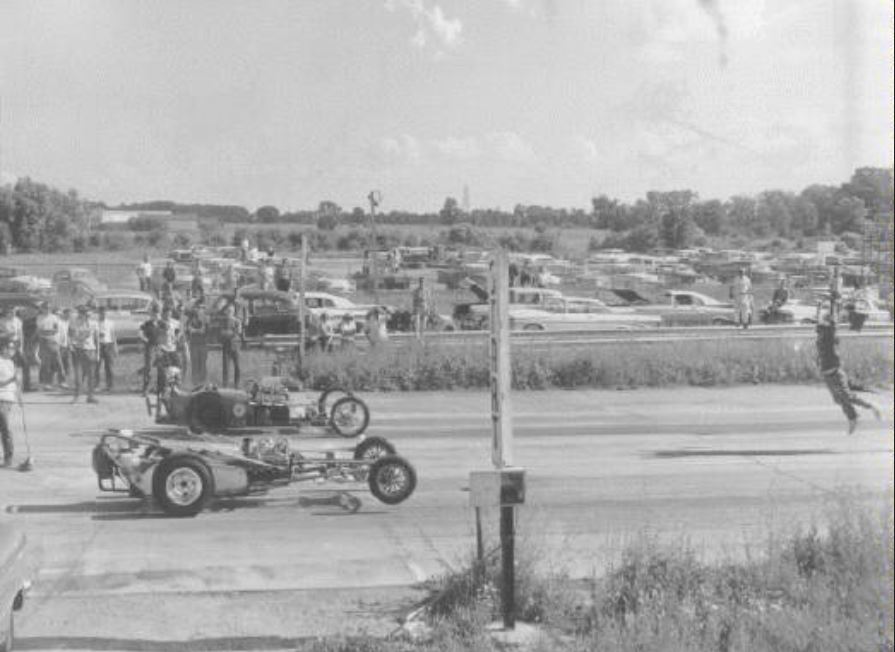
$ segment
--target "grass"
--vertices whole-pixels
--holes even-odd
[[[645,652],[673,650],[683,652],[843,652],[892,651],[893,644],[893,522],[891,497],[884,506],[868,507],[847,491],[840,491],[817,524],[769,536],[766,550],[741,562],[704,563],[685,541],[661,546],[648,536],[625,549],[607,574],[575,582],[561,572],[546,572],[532,561],[543,557],[542,552],[517,545],[517,619],[540,624],[543,638],[530,649],[566,652]],[[484,626],[499,618],[499,559],[492,557],[480,570],[471,562],[467,568],[435,579],[429,584],[430,596],[424,617],[429,635],[425,640],[325,639],[300,648],[301,652],[340,652],[359,649],[371,652],[501,650],[488,635]]]
[[[540,350],[513,349],[512,384],[516,390],[569,389],[582,388],[625,389],[677,386],[723,386],[745,384],[821,382],[812,340],[746,340],[734,337],[712,341],[692,342],[615,343],[588,347],[559,347]],[[484,338],[482,342],[448,346],[427,342],[326,354],[310,354],[299,376],[309,389],[323,389],[337,385],[360,391],[414,391],[484,389],[490,385],[487,351]],[[852,379],[864,385],[891,386],[893,371],[893,349],[878,339],[847,339],[842,346],[844,365]],[[259,377],[271,374],[273,354],[260,349],[249,349],[241,354],[242,378]],[[130,385],[137,383],[137,369],[142,366],[142,355],[127,352],[119,359],[116,373]],[[220,381],[221,353],[212,350],[208,359],[209,379]]]

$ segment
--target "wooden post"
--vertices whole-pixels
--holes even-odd
[[[508,259],[505,251],[501,249],[494,252],[489,296],[491,304],[489,349],[491,377],[490,381],[492,417],[492,464],[498,470],[512,465],[512,428],[511,405],[509,399],[511,379],[509,316],[508,312],[509,296]]]
[[[509,285],[508,258],[506,252],[501,249],[494,252],[492,264],[491,284],[489,296],[491,304],[490,343],[492,418],[492,463],[496,469],[501,470],[511,466],[513,458],[511,405],[509,397],[511,380],[509,314]],[[514,505],[500,504],[500,534],[502,569],[502,612],[504,629],[511,630],[515,628],[514,517]]]

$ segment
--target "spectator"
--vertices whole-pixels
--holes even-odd
[[[150,263],[148,254],[144,254],[142,261],[137,265],[136,270],[140,291],[145,292],[150,292],[151,288],[152,270],[153,272],[152,264]]]
[[[238,387],[240,378],[239,355],[238,341],[242,338],[242,323],[235,315],[235,306],[231,304],[226,308],[220,334],[222,355],[222,386],[227,386],[229,377],[229,366],[232,362],[234,374],[234,386]]]
[[[322,352],[331,352],[332,348],[333,340],[336,334],[336,326],[329,318],[327,313],[323,312],[320,316],[320,322],[319,327],[320,331],[319,340],[319,345]]]
[[[816,329],[817,333],[816,343],[818,362],[822,376],[835,403],[839,405],[847,419],[847,434],[852,435],[857,425],[858,415],[855,405],[871,411],[877,419],[881,419],[881,413],[877,406],[857,396],[853,389],[860,389],[852,384],[842,369],[838,349],[839,340],[836,333],[838,292],[833,286],[831,294],[830,307],[828,314],[822,314],[819,306]]]
[[[36,325],[39,345],[39,354],[40,362],[39,383],[45,387],[63,383],[64,375],[60,353],[59,341],[60,321],[57,315],[50,311],[49,303],[43,303],[36,321]]]
[[[338,329],[338,333],[342,341],[343,347],[354,343],[354,340],[357,333],[357,325],[352,315],[346,312],[342,317]]]
[[[284,257],[276,268],[275,279],[276,290],[287,292],[290,290],[293,280],[291,267],[287,267],[287,261]]]
[[[114,322],[107,318],[105,307],[99,307],[98,312],[98,359],[96,363],[94,385],[99,387],[101,367],[105,373],[105,391],[113,391],[114,383],[113,364],[118,355],[118,345]]]
[[[197,260],[194,265],[191,286],[190,297],[191,299],[200,301],[204,300],[204,278],[202,268]]]
[[[198,303],[190,313],[186,322],[186,330],[191,360],[191,384],[196,385],[201,385],[205,383],[207,378],[207,349],[208,319],[203,303]]]
[[[16,309],[5,306],[0,309],[0,339],[10,341],[16,350],[12,358],[17,368],[21,369],[22,377],[22,391],[30,391],[30,366],[25,359],[24,352],[24,336],[22,323],[16,314]]]
[[[365,325],[366,336],[373,347],[385,342],[388,338],[386,322],[386,316],[380,308],[373,308],[367,314]]]
[[[752,284],[750,278],[747,276],[745,268],[740,268],[729,293],[733,299],[735,308],[737,325],[744,329],[748,328],[751,323],[752,317]]]
[[[261,290],[270,290],[274,289],[274,278],[275,274],[273,265],[268,258],[262,265],[260,270],[261,282]]]
[[[63,377],[62,386],[65,387],[71,371],[71,351],[69,333],[69,329],[71,318],[71,308],[64,308],[59,316],[59,322],[58,341]]]
[[[175,290],[176,276],[176,270],[173,261],[169,260],[162,272],[163,286],[163,296],[168,297],[173,297]]]
[[[150,315],[148,319],[141,324],[138,336],[143,345],[143,394],[147,394],[149,387],[151,371],[156,362],[158,347],[161,335],[161,323],[159,319],[159,309],[157,305],[153,304],[150,309]]]
[[[14,453],[14,440],[9,421],[9,415],[14,404],[22,402],[18,391],[16,367],[14,360],[16,349],[15,342],[9,339],[0,339],[0,444],[3,450],[3,466],[7,468],[11,465]]]
[[[421,276],[418,281],[418,286],[414,291],[412,296],[413,320],[414,331],[418,337],[422,336],[427,324],[427,320],[429,311],[429,298],[424,284],[424,280]]]
[[[773,310],[777,310],[788,302],[789,296],[789,286],[787,276],[781,276],[779,280],[779,285],[773,292],[771,304]]]
[[[78,400],[82,382],[87,381],[87,403],[98,403],[94,395],[95,385],[95,366],[97,362],[98,338],[98,326],[96,321],[91,318],[89,309],[85,304],[77,307],[77,315],[70,325],[69,332],[72,350],[74,382],[74,392],[73,403]]]

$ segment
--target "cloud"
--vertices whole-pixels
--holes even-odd
[[[447,137],[447,138],[432,141],[432,146],[439,154],[448,159],[469,161],[479,158],[482,154],[482,149],[477,139],[470,137],[461,138],[459,137]]]
[[[385,4],[386,10],[393,11],[402,9],[408,12],[416,24],[416,31],[410,39],[410,44],[419,49],[425,49],[431,45],[435,50],[435,55],[444,55],[445,48],[454,48],[461,42],[463,25],[459,18],[449,18],[439,4],[428,6],[425,0],[386,0]]]
[[[16,174],[5,171],[0,171],[0,186],[7,185],[14,185],[18,181],[18,177]]]
[[[489,133],[484,139],[488,148],[496,157],[506,162],[523,163],[533,163],[537,161],[537,156],[531,145],[515,132],[507,131]]]
[[[410,135],[403,134],[397,137],[388,137],[382,138],[378,141],[376,151],[377,157],[383,162],[389,164],[406,164],[418,162],[422,157],[421,147],[417,139]]]
[[[579,137],[573,141],[573,150],[576,156],[586,163],[591,164],[598,162],[599,158],[599,151],[595,142],[592,140],[585,137]]]

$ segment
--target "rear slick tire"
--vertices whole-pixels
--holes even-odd
[[[370,466],[367,479],[369,488],[372,494],[381,502],[388,505],[396,505],[407,499],[415,490],[417,478],[414,468],[402,457],[395,455],[389,455],[379,458]]]

